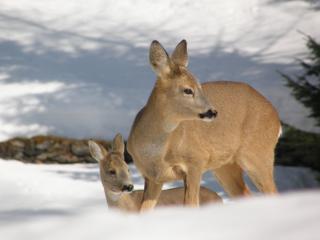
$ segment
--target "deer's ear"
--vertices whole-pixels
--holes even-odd
[[[124,153],[124,149],[125,147],[123,138],[121,134],[119,133],[114,137],[112,145],[112,150],[117,152]]]
[[[170,59],[167,53],[160,43],[156,40],[154,40],[151,44],[149,52],[149,60],[152,67],[152,68],[157,75],[158,76],[164,76],[170,73]]]
[[[104,147],[97,143],[91,140],[88,141],[89,149],[90,153],[93,158],[98,162],[102,160],[106,157],[108,153],[106,149]]]
[[[171,60],[178,65],[181,66],[187,67],[188,63],[187,43],[186,41],[187,40],[182,40],[176,47],[173,53],[172,52]]]

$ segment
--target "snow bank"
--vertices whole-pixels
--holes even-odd
[[[213,205],[199,209],[167,208],[158,210],[141,216],[137,215],[128,215],[107,209],[102,186],[99,180],[97,164],[53,165],[39,165],[25,164],[15,161],[0,160],[0,191],[1,195],[0,214],[0,230],[2,239],[127,239],[271,239],[318,239],[318,229],[320,222],[320,191],[314,191],[285,194],[275,197],[256,197],[235,201],[228,201],[223,205]],[[313,173],[308,169],[276,167],[277,184],[281,190],[297,190],[301,188],[311,188],[319,186]],[[203,179],[202,184],[214,189],[226,200],[228,200],[212,177],[206,174]],[[130,166],[136,189],[142,189],[143,181],[134,166]],[[178,182],[165,187],[178,186]]]
[[[240,202],[233,205],[210,207],[198,210],[169,209],[146,216],[140,217],[113,216],[105,214],[101,214],[101,209],[89,215],[88,222],[98,220],[98,227],[87,233],[82,238],[90,237],[92,232],[93,237],[102,238],[103,235],[118,239],[130,238],[137,239],[209,239],[289,239],[317,239],[320,213],[319,202],[319,193],[312,193],[303,195],[294,195],[282,198],[266,199],[256,199]],[[87,226],[88,225],[79,219],[74,226],[76,226],[65,233],[72,235],[78,235],[78,227]],[[107,222],[113,223],[111,226],[105,227]],[[67,219],[65,223],[59,224],[62,227],[67,225]],[[68,236],[61,232],[58,236]]]
[[[21,218],[14,224],[8,224],[2,225],[1,234],[5,239],[90,239],[182,239],[218,239],[237,239],[284,240],[319,239],[318,230],[320,222],[320,192],[307,192],[305,193],[285,195],[277,197],[268,197],[245,200],[222,206],[211,206],[200,209],[164,209],[140,216],[134,215],[124,215],[118,212],[108,211],[102,207],[84,211],[80,209],[75,212],[70,212],[64,216],[49,216],[42,218],[36,216]]]

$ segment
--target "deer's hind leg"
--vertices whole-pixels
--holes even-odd
[[[231,163],[224,165],[222,167],[213,170],[213,173],[219,183],[224,189],[231,197],[239,197],[241,196],[250,195],[250,191],[248,187],[246,185],[243,179],[243,171],[237,163]]]
[[[269,151],[259,155],[255,154],[251,154],[247,152],[243,154],[239,162],[241,166],[247,173],[249,177],[260,192],[272,194],[277,193],[277,188],[274,181],[274,177],[273,173],[274,169],[274,151]]]

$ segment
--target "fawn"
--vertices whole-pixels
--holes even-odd
[[[117,134],[113,140],[111,151],[107,151],[103,146],[91,140],[88,142],[91,155],[95,160],[99,162],[100,174],[102,184],[103,184],[105,195],[109,208],[114,208],[130,212],[138,212],[141,206],[143,194],[143,190],[133,191],[133,184],[131,180],[131,177],[128,166],[124,159],[124,143],[121,135]],[[162,191],[157,206],[183,205],[184,201],[184,188],[180,187],[181,188],[175,188]],[[201,187],[200,194],[200,203],[205,204],[222,201],[218,194],[206,188]]]

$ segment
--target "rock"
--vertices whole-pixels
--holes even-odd
[[[80,156],[85,156],[90,154],[88,144],[83,142],[79,142],[81,141],[72,143],[71,147],[71,151],[73,154],[82,157]]]
[[[15,139],[11,141],[10,140],[10,145],[12,145],[14,147],[20,148],[24,148],[25,146],[25,142],[21,140],[17,140]]]
[[[24,159],[24,155],[23,152],[17,152],[13,157],[14,159],[19,160],[23,160]]]
[[[56,153],[52,153],[44,152],[42,153],[38,155],[37,154],[36,160],[41,161],[46,161],[44,160],[49,159],[56,155]]]
[[[97,163],[97,161],[90,156],[87,156],[84,160],[85,162],[90,163]]]
[[[54,162],[66,164],[69,163],[67,164],[74,163],[81,163],[80,159],[78,157],[71,154],[57,154],[48,159]]]
[[[52,145],[52,141],[44,141],[44,142],[36,144],[35,147],[36,149],[41,150],[46,150]]]
[[[35,145],[33,141],[28,141],[26,145],[25,144],[24,153],[27,157],[32,157],[36,156],[39,152],[35,147]]]
[[[81,163],[96,163],[96,160],[91,157],[89,150],[88,143],[87,143],[89,139],[73,139],[54,136],[44,136],[40,135],[29,138],[14,138],[4,142],[0,142],[0,158],[7,159],[14,159],[19,160],[24,162],[35,163],[58,163],[62,164]],[[111,147],[111,142],[97,139],[92,139],[108,149],[112,148]],[[126,152],[125,156],[128,158],[128,154]]]

